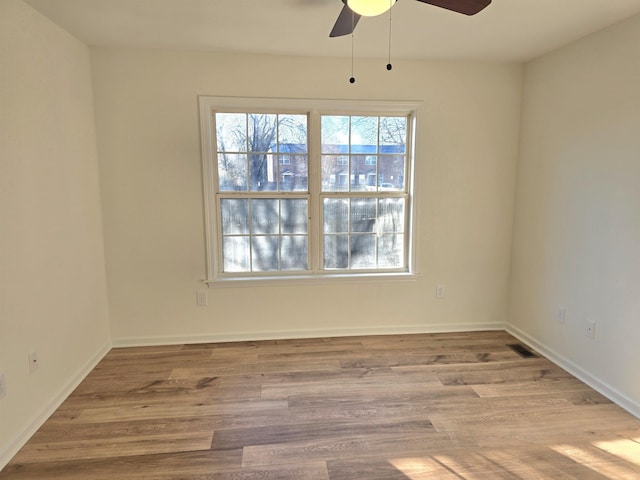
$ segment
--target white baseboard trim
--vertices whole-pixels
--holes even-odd
[[[640,418],[640,404],[631,399],[610,385],[589,373],[573,362],[537,340],[515,326],[511,324],[506,324],[506,331],[537,351],[562,368],[606,397],[619,406],[638,418]]]
[[[112,347],[109,341],[70,379],[34,417],[27,427],[12,439],[4,450],[0,452],[0,469],[1,471],[35,433],[84,379],[106,355]]]
[[[112,338],[113,348],[124,347],[159,346],[166,345],[244,341],[276,340],[306,338],[343,337],[351,336],[438,333],[505,330],[505,323],[471,323],[467,324],[435,324],[413,325],[386,327],[367,327],[287,331],[242,332],[219,334],[185,335],[152,337],[128,337]]]

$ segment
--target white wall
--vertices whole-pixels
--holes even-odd
[[[349,85],[350,60],[109,49],[92,49],[92,58],[103,203],[111,324],[115,344],[234,338],[258,338],[354,332],[423,331],[500,327],[506,322],[510,251],[522,73],[518,65],[444,62],[396,62],[393,72],[385,71],[385,61],[356,59],[357,84]],[[205,276],[205,257],[198,105],[197,95],[349,99],[424,100],[419,119],[417,162],[419,272],[423,275],[417,282],[397,283],[208,289],[209,307],[196,307],[196,292]],[[435,300],[435,284],[447,284],[447,299]]]
[[[518,170],[516,209],[509,318],[516,331],[545,349],[584,378],[616,398],[620,404],[640,415],[640,191],[640,56],[640,15],[579,41],[526,65],[520,156]],[[595,341],[584,337],[585,324],[589,319],[596,322]],[[556,322],[556,310],[559,305],[568,310],[564,325]]]
[[[0,371],[6,375],[7,394],[0,401],[0,468],[60,401],[109,346],[106,286],[89,54],[89,49],[19,0],[0,0]],[[29,374],[28,353],[36,350],[41,364],[36,372]]]

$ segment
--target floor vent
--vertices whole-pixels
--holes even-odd
[[[538,355],[536,354],[531,350],[527,347],[521,344],[507,344],[506,346],[524,358],[538,358]]]

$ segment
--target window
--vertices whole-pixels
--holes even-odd
[[[201,110],[207,227],[208,282],[300,277],[315,278],[412,274],[412,195],[408,179],[412,178],[411,135],[415,118],[415,105],[354,105],[346,110],[335,102],[270,100],[201,97]]]

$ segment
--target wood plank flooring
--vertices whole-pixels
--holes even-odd
[[[544,358],[523,358],[505,345],[518,341],[505,332],[463,333],[350,337],[113,349],[14,458],[0,474],[0,480],[114,480],[234,480],[273,479],[290,480],[555,479],[640,479],[640,421]]]

